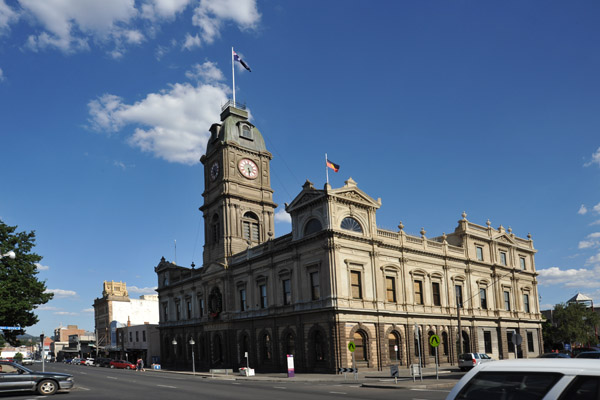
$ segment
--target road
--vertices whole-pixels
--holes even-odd
[[[75,388],[69,393],[59,393],[52,398],[59,400],[131,399],[158,400],[171,399],[175,400],[196,399],[229,399],[262,400],[267,399],[304,400],[308,398],[312,400],[346,399],[378,399],[437,400],[445,398],[450,389],[436,390],[420,390],[365,388],[352,381],[344,382],[323,382],[291,381],[279,382],[226,379],[214,379],[190,375],[151,371],[141,372],[53,363],[46,365],[46,371],[63,372],[73,374],[75,378]],[[13,393],[0,395],[0,399],[16,399],[23,400],[43,397],[36,394]],[[41,364],[36,364],[33,369],[41,369]]]

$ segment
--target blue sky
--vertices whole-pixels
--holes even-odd
[[[93,330],[93,300],[101,295],[103,280],[127,281],[131,297],[153,292],[157,280],[153,269],[163,256],[185,266],[201,263],[204,238],[201,215],[203,177],[200,159],[211,123],[218,122],[220,106],[231,96],[231,46],[252,67],[252,73],[236,67],[236,98],[246,103],[271,152],[274,195],[278,208],[277,237],[292,230],[283,208],[299,191],[307,178],[320,188],[325,182],[324,154],[342,166],[339,173],[330,172],[330,184],[338,188],[351,176],[366,193],[383,201],[376,220],[380,228],[396,230],[400,220],[408,233],[417,234],[423,226],[430,237],[453,231],[464,210],[472,222],[512,228],[517,237],[533,236],[542,306],[547,309],[580,291],[600,302],[600,39],[600,2],[518,1],[493,2],[459,1],[347,1],[341,2],[253,0],[0,0],[0,143],[3,172],[0,176],[0,220],[37,234],[36,252],[43,256],[39,274],[56,298],[39,308],[40,322],[27,333],[50,332],[61,323]]]

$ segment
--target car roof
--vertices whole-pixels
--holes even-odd
[[[600,363],[594,359],[579,359],[575,358],[571,359],[533,358],[535,359],[502,360],[491,363],[484,363],[479,365],[477,371],[483,371],[496,372],[509,371],[513,372],[518,371],[526,372],[530,371],[541,372],[559,372],[568,375],[576,375],[580,374],[587,375],[600,375]]]

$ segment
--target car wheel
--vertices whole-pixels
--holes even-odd
[[[131,369],[130,366],[126,366],[127,371],[128,370]]]
[[[38,393],[41,395],[50,395],[54,394],[57,390],[58,388],[56,382],[55,382],[51,380],[43,380],[38,384],[37,389]]]
[[[111,368],[113,368],[114,370],[115,366],[111,364],[110,367]]]

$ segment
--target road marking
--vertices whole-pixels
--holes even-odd
[[[344,395],[348,393],[343,392],[336,392],[332,391],[328,393],[333,394],[342,394]]]
[[[160,387],[172,388],[174,389],[178,387],[167,385],[156,385]]]
[[[107,376],[105,377],[108,379],[113,379],[118,380],[118,378],[117,377]]]
[[[272,388],[281,389],[286,389],[286,387],[274,387]]]
[[[237,382],[233,382],[230,384],[241,385],[241,383]]]
[[[413,391],[418,391],[435,392],[443,392],[448,393],[451,391],[449,390],[444,390],[426,389],[420,389],[416,388],[414,389],[409,389]]]

